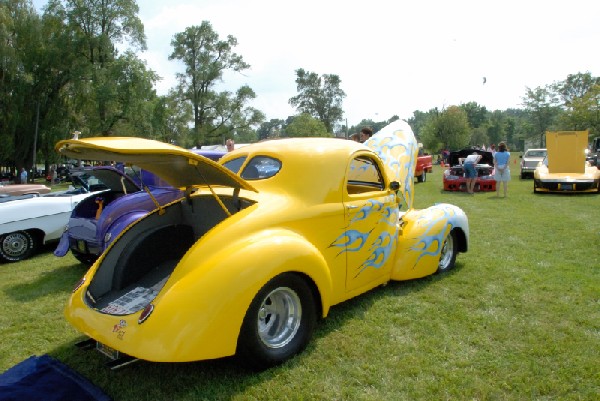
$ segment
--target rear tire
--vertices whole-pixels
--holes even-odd
[[[282,363],[304,349],[310,340],[316,323],[316,313],[315,302],[311,289],[304,279],[294,273],[284,273],[270,280],[257,294],[250,305],[244,319],[238,340],[237,353],[245,365],[256,370],[262,370]]]
[[[0,236],[0,259],[9,262],[15,262],[23,260],[29,257],[33,252],[36,246],[34,237],[25,231],[19,231],[10,233]]]

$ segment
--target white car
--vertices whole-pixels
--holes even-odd
[[[58,192],[52,192],[48,194],[39,196],[33,194],[0,198],[0,260],[8,262],[14,262],[26,259],[41,245],[60,238],[65,229],[72,211],[79,202],[86,198],[106,189],[103,184],[94,179],[93,175],[85,174],[74,183],[78,187],[73,187],[66,191]]]
[[[533,177],[535,169],[541,161],[543,161],[547,154],[547,149],[528,149],[521,157],[520,170],[520,174],[521,180],[529,176]]]

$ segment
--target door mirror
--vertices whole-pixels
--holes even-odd
[[[392,181],[390,184],[390,188],[391,190],[396,192],[397,191],[400,189],[400,183],[397,181]]]

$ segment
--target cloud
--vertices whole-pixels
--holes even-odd
[[[168,60],[173,36],[187,27],[209,21],[221,38],[231,35],[237,38],[239,44],[235,49],[252,67],[242,74],[228,74],[222,88],[231,91],[246,83],[258,94],[253,106],[263,111],[270,118],[285,118],[295,112],[287,102],[296,93],[295,70],[301,68],[319,74],[337,74],[341,80],[341,87],[347,94],[343,106],[349,125],[358,124],[362,118],[386,119],[395,114],[408,119],[416,109],[421,111],[474,101],[492,110],[520,106],[527,87],[533,88],[566,79],[567,75],[587,71],[598,76],[599,57],[594,50],[600,40],[600,26],[596,20],[600,12],[600,3],[585,0],[557,1],[516,1],[432,0],[426,1],[372,0],[368,2],[353,2],[338,0],[309,0],[293,3],[271,0],[173,0],[169,1],[146,0],[138,2],[148,41],[148,51],[140,55],[163,79],[156,88],[162,95],[175,85],[175,73],[182,70],[181,64]]]

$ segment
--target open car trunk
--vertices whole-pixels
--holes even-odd
[[[108,249],[89,286],[86,295],[86,303],[91,307],[107,314],[120,315],[130,314],[142,309],[156,297],[188,249],[206,233],[228,217],[213,195],[207,194],[182,199],[164,209],[164,213],[153,212],[133,225]],[[231,196],[219,196],[222,202],[232,215],[251,205],[252,201]]]

